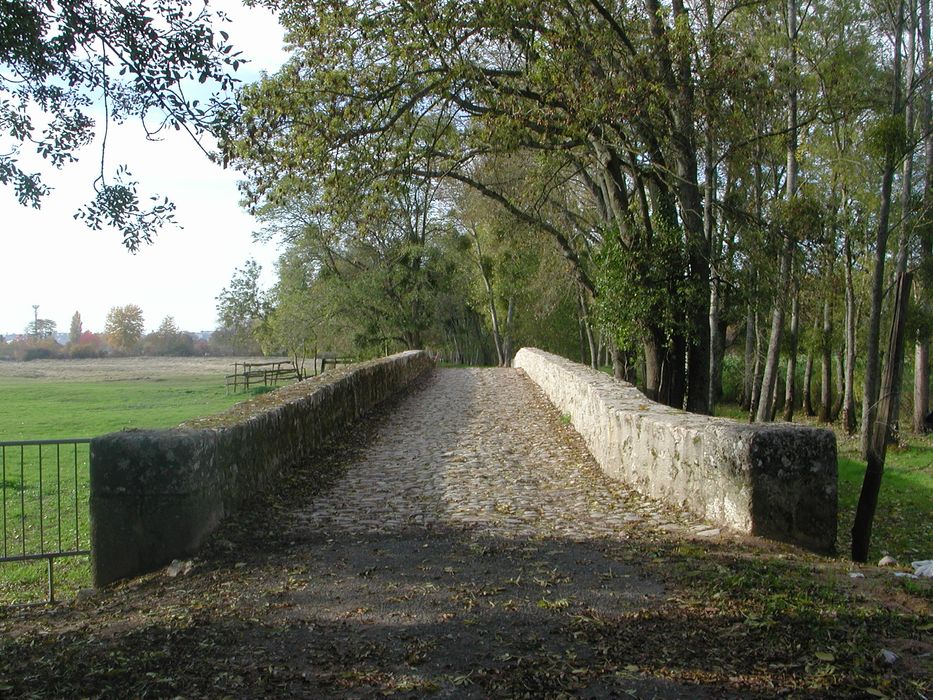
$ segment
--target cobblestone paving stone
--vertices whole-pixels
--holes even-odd
[[[49,620],[29,612],[0,625],[0,636],[10,638],[5,658],[17,661],[19,671],[0,671],[0,696],[21,697],[100,697],[505,698],[632,697],[655,700],[770,697],[731,691],[710,675],[706,658],[680,660],[669,639],[703,639],[704,627],[681,617],[664,584],[641,565],[657,543],[720,536],[717,529],[640,496],[603,475],[574,430],[521,371],[506,369],[439,369],[373,413],[367,423],[279,483],[280,491],[266,493],[220,526],[196,559],[78,601],[55,616],[56,635],[49,635]]]
[[[381,428],[376,438],[338,484],[304,510],[292,514],[296,528],[321,532],[390,533],[413,528],[456,527],[501,537],[559,537],[575,541],[606,537],[624,539],[633,522],[671,532],[695,533],[697,537],[719,537],[720,531],[678,510],[663,507],[602,474],[577,433],[560,416],[539,389],[518,369],[449,369],[437,371],[415,398],[402,403]]]

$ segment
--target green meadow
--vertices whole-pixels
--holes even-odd
[[[46,361],[31,363],[0,363],[0,442],[92,437],[114,431],[173,427],[188,419],[218,412],[245,398],[245,394],[226,395],[223,377],[234,361],[169,359],[146,361],[137,357],[124,360]],[[33,446],[0,448],[0,556],[88,548],[87,496],[88,445],[40,448]],[[0,562],[0,604],[36,602],[46,599],[47,562]],[[67,599],[91,582],[87,557],[57,558],[54,563],[56,598]]]

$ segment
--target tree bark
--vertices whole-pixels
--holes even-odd
[[[933,227],[929,222],[930,212],[933,207],[933,132],[933,107],[930,80],[923,80],[921,89],[922,105],[920,131],[924,136],[925,174],[923,200],[923,218],[919,230],[921,267],[929,269],[933,255]],[[930,401],[930,384],[929,337],[918,332],[915,340],[914,355],[914,374],[912,427],[915,432],[922,433],[927,430],[925,419],[929,411]],[[920,0],[920,36],[923,60],[923,75],[929,76],[933,68],[930,43],[931,29],[929,0]],[[929,313],[929,291],[921,282],[916,297],[920,306]]]
[[[929,340],[922,340],[915,343],[915,352],[914,369],[915,373],[913,398],[914,402],[913,421],[913,430],[918,433],[927,432],[926,419],[929,409],[930,394],[929,379],[930,373],[929,350]]]
[[[898,238],[898,251],[895,270],[895,279],[900,279],[907,271],[908,250],[913,224],[911,215],[913,158],[909,155],[904,159],[901,182],[901,219]],[[908,143],[913,139],[914,123],[914,109],[912,97],[915,79],[916,0],[910,0],[906,7],[907,48],[905,53],[906,63],[906,78],[904,111],[905,127]],[[893,358],[893,380],[897,390],[892,397],[892,414],[886,439],[892,444],[897,442],[900,428],[900,399],[904,365],[904,343],[897,344],[898,355]]]
[[[515,308],[515,303],[514,296],[510,296],[508,301],[506,322],[503,346],[504,361],[502,366],[508,367],[512,367],[513,343],[513,332]]]
[[[855,434],[856,424],[856,411],[854,391],[856,352],[856,325],[857,307],[855,301],[855,296],[853,278],[853,258],[851,250],[851,241],[847,226],[844,237],[845,274],[845,379],[842,409],[842,422],[845,432],[849,435]]]
[[[872,428],[876,422],[878,408],[879,354],[885,261],[889,231],[889,224],[896,156],[893,147],[889,147],[886,154],[882,179],[880,203],[875,238],[875,256],[872,275],[871,304],[866,346],[866,363],[864,377],[860,448],[862,457],[867,460],[871,449]],[[897,4],[897,16],[895,22],[895,40],[893,60],[893,76],[891,113],[895,118],[901,116],[901,63],[904,4],[902,0]]]
[[[478,265],[487,295],[487,300],[492,327],[494,343],[497,355],[498,365],[501,367],[505,366],[506,360],[502,345],[502,341],[499,324],[493,289],[483,259],[481,245],[477,231],[470,227],[470,232],[473,239],[477,254]]]
[[[755,318],[755,357],[752,396],[749,411],[749,421],[754,422],[760,400],[761,374],[761,333],[758,322],[758,316],[756,311]]]
[[[610,347],[610,351],[613,373],[614,378],[621,381],[625,381],[626,377],[626,365],[624,353],[613,343]]]
[[[823,323],[821,341],[821,393],[820,414],[819,418],[821,422],[828,423],[832,421],[832,384],[831,345],[832,323],[830,301],[827,297],[824,301],[823,310]]]
[[[812,418],[816,413],[813,407],[812,396],[812,380],[814,360],[812,352],[808,350],[806,357],[803,380],[803,402],[802,407],[805,415]]]
[[[740,403],[741,407],[747,411],[751,409],[752,399],[754,391],[753,386],[755,382],[755,352],[756,318],[752,305],[748,304],[747,309],[745,335],[745,343],[743,373],[743,382],[742,397]]]
[[[761,395],[756,417],[759,422],[768,422],[773,414],[771,410],[778,370],[781,339],[784,322],[784,299],[790,282],[795,248],[795,241],[790,231],[785,231],[780,262],[780,271],[778,287],[774,296],[771,330],[766,364],[762,380]],[[791,77],[791,86],[788,92],[787,107],[786,187],[785,198],[788,203],[795,199],[797,188],[798,164],[797,159],[798,137],[798,96],[796,84],[797,76],[797,50],[798,16],[796,0],[787,0],[787,36]]]
[[[799,323],[799,293],[795,286],[794,295],[792,300],[791,321],[789,336],[789,353],[786,371],[783,419],[789,422],[793,420],[796,397],[795,393],[795,381]]]
[[[789,280],[794,246],[793,240],[788,233],[785,238],[780,261],[780,272],[778,289],[775,294],[772,316],[771,330],[766,361],[762,378],[757,412],[755,417],[758,422],[770,422],[772,414],[772,406],[779,367],[780,344],[783,331],[785,313],[783,304]]]
[[[843,358],[837,350],[833,355],[833,362],[835,371],[834,376],[835,376],[836,398],[831,414],[831,418],[834,422],[839,416],[842,406],[844,391]]]
[[[875,423],[869,425],[867,465],[852,529],[852,559],[857,562],[866,562],[868,555],[873,521],[880,489],[886,456],[887,438],[894,416],[896,397],[900,390],[896,382],[896,367],[898,355],[903,356],[906,317],[912,277],[911,273],[898,275],[897,282],[894,312],[883,374],[881,395],[878,404]]]

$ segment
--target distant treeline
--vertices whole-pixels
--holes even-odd
[[[63,344],[50,337],[19,336],[8,342],[0,334],[0,360],[27,361],[38,359],[80,359],[106,357],[149,356],[230,356],[241,354],[241,350],[232,342],[230,332],[221,329],[212,333],[206,340],[201,333],[189,333],[181,331],[168,334],[157,331],[143,336],[135,347],[129,349],[115,348],[109,343],[106,335],[85,331],[75,340]]]

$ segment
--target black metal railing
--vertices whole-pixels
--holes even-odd
[[[48,570],[48,600],[54,603],[54,558],[89,555],[90,551],[88,514],[89,466],[89,437],[52,440],[0,441],[0,563],[46,560]]]

